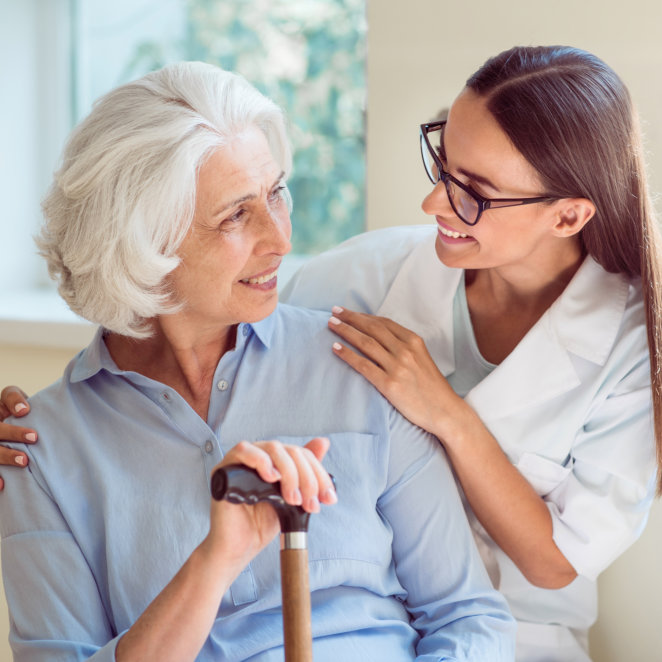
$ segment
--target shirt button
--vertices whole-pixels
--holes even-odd
[[[227,380],[221,379],[217,384],[217,386],[218,390],[223,391],[227,390],[227,389],[229,385]]]
[[[162,396],[164,400],[169,401],[170,401],[171,397],[169,393],[167,392],[163,392]]]
[[[207,440],[205,444],[205,451],[209,454],[213,452],[214,446],[212,441],[211,440]]]
[[[248,325],[244,325],[243,328],[242,332],[244,336],[247,336],[249,334],[250,330]]]

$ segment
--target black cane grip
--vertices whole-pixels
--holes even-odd
[[[232,503],[253,505],[263,501],[269,502],[275,509],[279,519],[282,533],[288,533],[298,531],[307,531],[310,514],[298,506],[287,504],[282,497],[280,490],[280,482],[272,483],[267,483],[260,478],[256,471],[244,465],[237,464],[221,467],[214,472],[211,478],[211,489],[212,497],[217,500],[224,499]]]

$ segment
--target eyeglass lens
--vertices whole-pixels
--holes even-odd
[[[455,184],[450,178],[446,177],[444,182],[449,200],[453,209],[460,219],[469,224],[473,224],[477,218],[479,213],[479,206],[477,201],[470,194],[460,187]],[[439,168],[424,139],[421,137],[421,144],[424,164],[427,174],[433,183],[439,182],[441,178]],[[427,137],[431,147],[435,150],[435,154],[439,159],[444,150],[440,150],[440,144],[443,137],[443,131],[438,129],[427,132]]]

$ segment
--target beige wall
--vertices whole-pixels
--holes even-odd
[[[562,44],[576,46],[593,52],[609,63],[625,80],[640,111],[649,157],[652,190],[662,192],[662,43],[660,36],[662,5],[658,0],[599,0],[540,2],[529,0],[476,0],[466,3],[443,0],[373,0],[369,2],[368,123],[368,228],[430,222],[420,209],[420,202],[430,188],[421,164],[418,140],[418,124],[428,120],[437,110],[451,103],[467,79],[487,58],[514,45]],[[595,662],[659,662],[662,658],[662,629],[658,596],[662,595],[662,570],[660,566],[662,543],[662,502],[657,501],[644,536],[600,578],[600,620],[591,633],[591,647]]]
[[[467,79],[487,58],[514,45],[564,44],[586,49],[605,59],[625,80],[641,113],[649,151],[654,190],[662,191],[662,64],[660,29],[662,24],[662,4],[657,0],[634,0],[624,3],[620,0],[557,0],[553,3],[530,0],[476,0],[466,3],[448,0],[372,0],[368,9],[369,41],[368,81],[368,179],[367,202],[369,228],[427,222],[419,204],[428,190],[428,181],[421,167],[417,125],[430,119],[438,109],[452,103]]]
[[[634,0],[626,4],[612,0],[559,0],[550,4],[528,0],[475,0],[462,9],[462,3],[445,0],[373,0],[369,3],[368,226],[373,228],[396,224],[428,222],[418,207],[429,186],[420,165],[417,126],[454,99],[466,79],[487,57],[515,44],[563,43],[586,48],[607,60],[626,80],[640,109],[649,148],[653,189],[662,191],[662,125],[657,121],[662,114],[662,51],[658,34],[662,21],[662,4],[655,0]],[[601,617],[591,639],[596,662],[658,662],[662,657],[662,633],[657,596],[662,594],[662,581],[658,550],[662,549],[662,506],[657,501],[644,537],[601,577]],[[17,382],[31,393],[55,380],[74,351],[0,345],[0,386]],[[11,660],[7,640],[7,615],[4,603],[0,607],[0,661]]]

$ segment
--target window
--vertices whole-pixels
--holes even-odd
[[[240,73],[285,109],[290,123],[289,131],[294,151],[294,170],[289,182],[294,201],[293,253],[317,253],[364,228],[365,0],[115,0],[111,3],[94,0],[29,0],[4,8],[0,39],[5,60],[17,65],[2,72],[14,100],[0,136],[10,158],[3,158],[0,173],[3,199],[9,201],[0,224],[0,230],[12,243],[5,241],[0,276],[5,287],[44,286],[50,283],[42,259],[36,256],[32,236],[41,222],[39,202],[48,186],[68,131],[88,112],[94,99],[113,87],[173,61],[184,59],[204,60]]]

